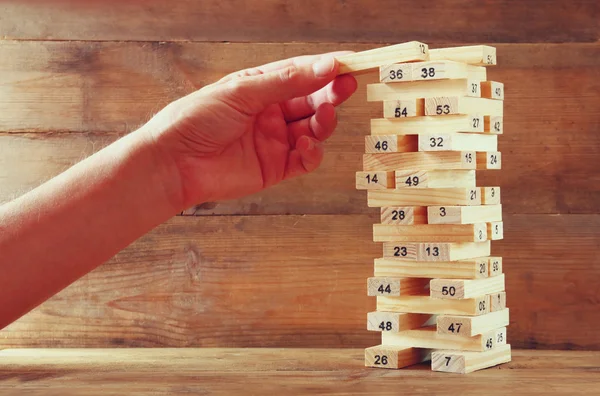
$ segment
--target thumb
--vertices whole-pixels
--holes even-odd
[[[336,59],[332,56],[325,56],[309,64],[296,64],[277,70],[263,74],[236,79],[224,84],[225,94],[229,103],[242,112],[249,114],[255,114],[260,112],[270,105],[286,101],[294,98],[308,95],[322,88],[334,79],[338,73],[339,65]]]

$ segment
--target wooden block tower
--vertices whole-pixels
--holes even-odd
[[[383,243],[382,257],[374,259],[374,276],[367,280],[368,295],[377,297],[377,310],[367,315],[367,330],[382,332],[382,344],[365,350],[365,366],[384,368],[401,368],[431,359],[433,371],[466,373],[511,361],[511,351],[506,332],[509,319],[501,257],[491,257],[491,241],[504,238],[499,186],[477,186],[476,170],[496,170],[501,168],[501,155],[497,146],[498,136],[503,133],[503,108],[504,88],[502,82],[488,81],[486,66],[496,65],[496,49],[484,45],[430,50],[424,43],[413,42],[340,57],[346,71],[356,71],[379,66],[380,83],[367,86],[368,101],[383,102],[383,118],[371,120],[371,133],[366,137],[362,171],[356,173],[356,188],[367,190],[368,206],[381,209],[381,221],[373,226],[373,241]]]

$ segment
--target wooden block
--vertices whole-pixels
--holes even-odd
[[[387,189],[391,189],[395,188],[395,173],[392,171],[373,171],[371,172],[356,172],[356,189],[361,190]]]
[[[396,185],[396,189],[409,188],[464,188],[476,186],[476,174],[475,170],[431,170],[427,171],[421,170],[395,170]]]
[[[410,260],[417,261],[417,256],[418,244],[412,242],[400,243],[393,242],[389,243],[383,243],[383,257],[387,257],[391,258],[395,257],[404,260]]]
[[[336,57],[340,65],[339,70],[339,74],[354,73],[372,69],[376,69],[382,66],[395,63],[417,61],[427,60],[429,56],[428,45],[413,40],[412,42],[403,43],[340,56]]]
[[[503,116],[484,116],[484,133],[497,134],[503,134]]]
[[[409,313],[444,314],[476,316],[485,314],[490,312],[490,297],[488,295],[469,299],[455,300],[439,299],[428,296],[412,296],[390,297],[377,297],[377,311],[387,311]]]
[[[436,321],[438,334],[448,334],[465,337],[471,337],[479,334],[483,334],[509,325],[509,308],[495,312],[491,312],[484,315],[476,316],[439,315]],[[497,336],[495,340],[499,341]],[[504,342],[506,341],[504,336]]]
[[[399,369],[426,361],[430,360],[431,356],[431,351],[429,350],[416,348],[402,348],[391,346],[379,345],[365,349],[365,366],[377,368]]]
[[[488,270],[489,276],[497,276],[503,273],[502,262],[502,257],[489,257],[488,260]]]
[[[376,296],[380,295],[383,296],[387,295],[392,296],[400,296],[400,284],[402,278],[384,277],[371,277],[367,279],[367,284],[368,296]]]
[[[487,294],[501,292],[505,290],[505,279],[504,274],[483,279],[470,280],[456,279],[432,279],[430,282],[430,296],[433,298],[448,299],[458,299],[473,298]]]
[[[490,81],[481,81],[481,97],[486,98],[497,100],[504,100],[504,84],[500,82]]]
[[[383,66],[382,65],[379,69],[380,82],[385,83],[412,81],[412,65],[409,63],[397,63]]]
[[[484,351],[493,348],[496,331],[494,330],[484,334],[480,334],[470,337],[458,337],[446,334],[441,334],[436,331],[436,326],[428,326],[423,328],[407,330],[399,332],[382,332],[382,345],[386,345],[402,347],[411,347],[441,349],[446,349],[472,351]]]
[[[487,232],[486,223],[479,223],[477,224],[455,225],[431,225],[427,224],[423,225],[412,225],[408,226],[400,225],[373,224],[373,240],[376,242],[481,242],[487,240]]]
[[[454,261],[482,257],[490,255],[490,241],[486,241],[482,242],[447,243],[417,243],[417,261]]]
[[[382,153],[405,152],[411,152],[418,151],[418,136],[414,135],[379,135],[377,136],[369,135],[365,137],[365,153]]]
[[[390,296],[413,295],[422,295],[429,287],[429,280],[420,278],[406,278],[384,277],[370,277],[367,281],[368,296]]]
[[[428,214],[428,224],[471,224],[481,222],[493,222],[502,221],[502,205],[483,205],[479,206],[430,206],[427,208]],[[481,190],[479,195],[482,195]]]
[[[436,315],[407,313],[385,312],[376,311],[374,312],[369,312],[367,316],[367,330],[372,331],[384,332],[388,331],[395,332],[403,331],[418,328],[425,326],[430,326],[436,324]]]
[[[393,171],[403,169],[437,170],[442,169],[477,169],[476,153],[468,151],[451,151],[447,152],[421,152],[393,153],[363,154],[363,171]]]
[[[481,187],[482,191],[482,205],[497,205],[501,203],[501,192],[500,187]]]
[[[438,60],[436,61],[432,61],[416,62],[411,64],[412,70],[409,76],[415,81],[426,81],[446,79],[468,79],[478,81],[487,81],[487,71],[485,67],[469,65],[464,63],[445,60]]]
[[[507,343],[507,327],[501,327],[503,328],[499,328],[494,331],[494,345],[493,347],[495,348],[502,345],[506,345]]]
[[[424,113],[428,116],[443,116],[457,114],[478,114],[492,116],[503,116],[503,102],[501,101],[485,98],[451,96],[438,96],[436,97],[429,97],[424,99]]]
[[[503,222],[501,221],[497,221],[495,222],[491,222],[487,223],[487,229],[488,239],[491,240],[499,240],[503,239]]]
[[[425,99],[407,99],[405,100],[391,100],[383,102],[383,118],[403,118],[421,116],[425,115]]]
[[[510,345],[501,345],[493,349],[482,352],[458,351],[446,350],[434,351],[432,354],[432,371],[455,373],[464,374],[506,363],[511,361],[511,349]]]
[[[497,151],[493,151],[489,152],[477,152],[477,169],[481,169],[494,170],[501,169],[501,153]]]
[[[435,96],[460,96],[481,97],[481,90],[480,81],[464,79],[458,80],[437,80],[426,82],[421,81],[405,82],[401,84],[390,84],[380,83],[367,85],[367,101],[371,102],[375,101],[419,99]]]
[[[441,205],[481,205],[481,193],[480,188],[462,188],[420,188],[410,189],[406,188],[373,192],[368,192],[368,207],[374,207],[397,206],[418,206]]]
[[[502,291],[502,292],[491,294],[489,295],[491,302],[491,306],[490,308],[491,312],[495,312],[503,310],[506,308],[506,292]]]
[[[461,132],[484,133],[484,119],[483,115],[473,114],[471,115],[450,115],[443,117],[435,116],[431,116],[400,118],[391,119],[385,118],[371,119],[371,135],[414,135],[426,133],[446,133]]]
[[[418,151],[497,151],[497,136],[490,134],[456,133],[426,133],[418,135]]]
[[[376,276],[407,277],[428,278],[465,279],[478,279],[488,277],[488,258],[478,258],[444,262],[437,261],[433,262],[429,261],[425,262],[417,261],[412,261],[394,258],[379,258],[374,260],[374,273]]]
[[[381,223],[384,224],[406,225],[421,224],[427,224],[427,207],[398,207],[394,206],[392,207],[381,207]]]
[[[484,45],[477,45],[473,46],[468,46],[452,47],[436,49],[429,49],[429,59],[433,61],[436,60],[448,60],[481,66],[487,66],[496,65],[496,48]]]

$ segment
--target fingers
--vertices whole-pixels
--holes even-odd
[[[323,88],[309,95],[303,97],[295,98],[281,104],[282,111],[287,122],[295,121],[309,116],[315,113],[316,109],[325,103],[329,103],[334,106],[338,106],[349,98],[357,90],[357,82],[353,75],[346,74],[341,76],[336,77],[333,81]]]
[[[337,51],[321,54],[300,56],[283,60],[281,60],[256,67],[234,72],[224,77],[216,83],[218,84],[230,81],[232,79],[258,75],[272,72],[291,66],[298,66],[311,64],[323,57],[329,56],[336,57],[353,53],[353,51]]]
[[[217,91],[219,99],[241,113],[248,115],[255,115],[264,110],[267,106],[310,94],[322,88],[335,78],[339,69],[339,65],[335,58],[328,56],[319,59],[311,64],[299,66],[291,66],[275,71],[260,75],[231,80],[218,86]]]
[[[321,144],[315,139],[303,135],[296,143],[296,148],[290,152],[284,178],[287,179],[311,172],[318,168],[318,167],[322,161],[324,152]]]
[[[333,105],[329,103],[323,103],[317,110],[315,114],[310,117],[297,121],[288,124],[288,135],[291,147],[294,147],[300,139],[304,136],[320,141],[324,141],[330,137],[337,125],[337,121],[335,109]]]

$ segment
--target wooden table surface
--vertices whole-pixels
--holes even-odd
[[[510,393],[532,395],[567,394],[600,394],[600,352],[513,350],[513,361],[508,364],[466,375],[430,372],[428,363],[403,370],[372,369],[363,367],[363,349],[197,349],[187,348],[182,349],[11,349],[0,351],[0,395],[40,394],[47,395],[113,395],[230,394],[318,394],[341,395],[375,394],[436,395],[505,395]]]

